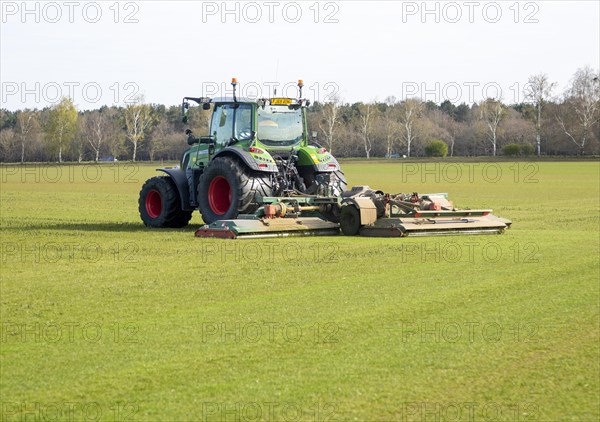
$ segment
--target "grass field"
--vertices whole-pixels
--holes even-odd
[[[492,207],[496,214],[513,220],[513,228],[503,235],[404,239],[376,239],[336,237],[243,241],[199,240],[192,236],[201,219],[196,215],[191,226],[180,230],[148,230],[139,222],[136,197],[144,180],[154,174],[154,166],[115,165],[2,167],[1,178],[1,381],[2,420],[262,420],[541,421],[572,420],[591,421],[600,419],[599,253],[600,165],[596,162],[406,164],[351,162],[344,165],[350,184],[365,184],[387,191],[448,192],[458,207]]]

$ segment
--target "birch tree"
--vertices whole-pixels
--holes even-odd
[[[143,103],[143,97],[138,97],[135,101],[127,105],[125,109],[125,125],[127,134],[126,139],[133,145],[132,160],[135,163],[137,155],[137,150],[142,143],[153,122],[150,106]]]
[[[492,155],[496,157],[497,151],[498,128],[501,121],[504,116],[505,112],[504,106],[502,105],[501,101],[493,99],[488,99],[480,103],[479,112],[480,110],[480,118],[485,124],[488,130],[487,137],[492,146]]]
[[[319,127],[323,133],[325,138],[325,142],[329,151],[333,153],[333,148],[335,133],[337,128],[339,124],[338,120],[339,118],[339,100],[337,97],[333,97],[331,101],[325,104],[324,105],[321,112],[322,114],[322,118],[319,123]]]
[[[561,128],[565,134],[575,145],[579,147],[579,154],[585,154],[585,149],[592,127],[599,121],[600,99],[600,77],[598,72],[589,67],[585,67],[577,71],[573,77],[571,85],[566,92],[564,105],[576,115],[569,123],[565,117],[557,114],[556,118]]]
[[[387,107],[383,114],[383,127],[386,146],[386,157],[390,158],[392,154],[394,145],[400,136],[401,128],[398,119],[398,108],[395,97],[391,96],[386,98],[385,102]]]
[[[94,161],[98,163],[101,150],[104,149],[110,139],[113,135],[114,130],[109,119],[114,116],[106,115],[110,114],[110,110],[102,110],[94,111],[87,115],[83,124],[85,137],[94,155]]]
[[[371,134],[372,126],[376,111],[375,105],[371,103],[365,104],[360,104],[358,108],[359,116],[359,130],[365,152],[366,158],[369,159],[371,150],[373,145],[372,144]]]
[[[25,163],[25,144],[29,141],[31,141],[30,137],[32,132],[34,128],[38,126],[38,123],[34,113],[26,109],[26,110],[16,112],[16,123],[17,134],[20,144],[20,159],[21,163]]]
[[[541,142],[542,110],[545,102],[551,97],[553,89],[556,87],[556,83],[550,82],[548,76],[545,74],[540,73],[540,74],[530,76],[530,77],[524,91],[525,99],[533,104],[535,108],[536,149],[537,156],[541,156]]]
[[[415,128],[415,124],[417,120],[421,115],[424,109],[424,104],[420,99],[414,98],[410,98],[401,103],[400,108],[400,121],[403,131],[403,139],[407,148],[407,156],[411,157],[411,150],[413,143],[417,137],[417,132]]]

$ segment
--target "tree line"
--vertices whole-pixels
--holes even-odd
[[[325,103],[314,103],[308,109],[307,116],[309,131],[318,133],[316,141],[340,158],[353,157],[475,156],[520,155],[596,155],[600,153],[600,83],[598,70],[586,67],[577,69],[564,93],[556,93],[556,86],[546,74],[531,75],[526,85],[523,103],[505,104],[499,99],[490,98],[470,105],[445,101],[440,104],[415,98],[399,100],[391,96],[382,101],[346,103],[337,98]],[[25,162],[127,160],[178,160],[187,146],[183,133],[187,126],[181,123],[181,107],[145,103],[141,97],[131,104],[78,112],[70,99],[64,97],[60,103],[43,109],[0,110],[0,162]],[[195,106],[190,111],[190,128],[197,134],[208,133],[211,112]]]

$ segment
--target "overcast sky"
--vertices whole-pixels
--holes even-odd
[[[225,95],[231,77],[237,77],[244,94],[270,96],[274,82],[282,84],[304,79],[306,98],[324,101],[335,93],[345,102],[382,100],[391,95],[399,99],[414,95],[438,102],[445,100],[472,102],[487,97],[499,97],[510,103],[521,100],[523,86],[530,75],[543,72],[559,84],[558,92],[564,88],[577,68],[584,66],[600,67],[600,1],[415,2],[385,1],[288,2],[284,1],[231,2],[160,1],[110,2],[65,1],[45,2],[2,1],[0,72],[2,87],[1,107],[11,109],[51,106],[62,95],[71,96],[80,110],[123,103],[142,93],[148,103],[177,104],[183,96]],[[294,86],[283,92],[281,85],[278,94],[297,95]]]

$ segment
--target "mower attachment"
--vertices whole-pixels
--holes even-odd
[[[341,229],[344,234],[377,237],[433,236],[450,235],[500,234],[511,225],[511,221],[497,217],[491,214],[492,210],[459,210],[454,208],[452,203],[447,200],[447,194],[434,194],[420,195],[416,193],[389,195],[364,186],[354,188],[344,194],[341,212]]]
[[[327,221],[317,217],[297,217],[261,218],[254,215],[244,215],[239,218],[232,220],[221,220],[202,227],[195,232],[195,237],[236,239],[239,238],[259,238],[309,236],[326,235],[330,236],[339,234],[339,224]]]
[[[258,238],[327,235],[337,235],[341,232],[347,236],[359,235],[369,237],[392,237],[488,234],[500,234],[511,225],[511,221],[493,215],[491,210],[456,210],[445,193],[421,195],[416,193],[408,194],[388,194],[370,189],[368,186],[356,186],[339,197],[324,197],[309,195],[300,195],[285,197],[261,197],[262,206],[253,215],[241,215],[236,219],[216,221],[197,230],[195,235],[199,237],[236,239],[241,238]]]

